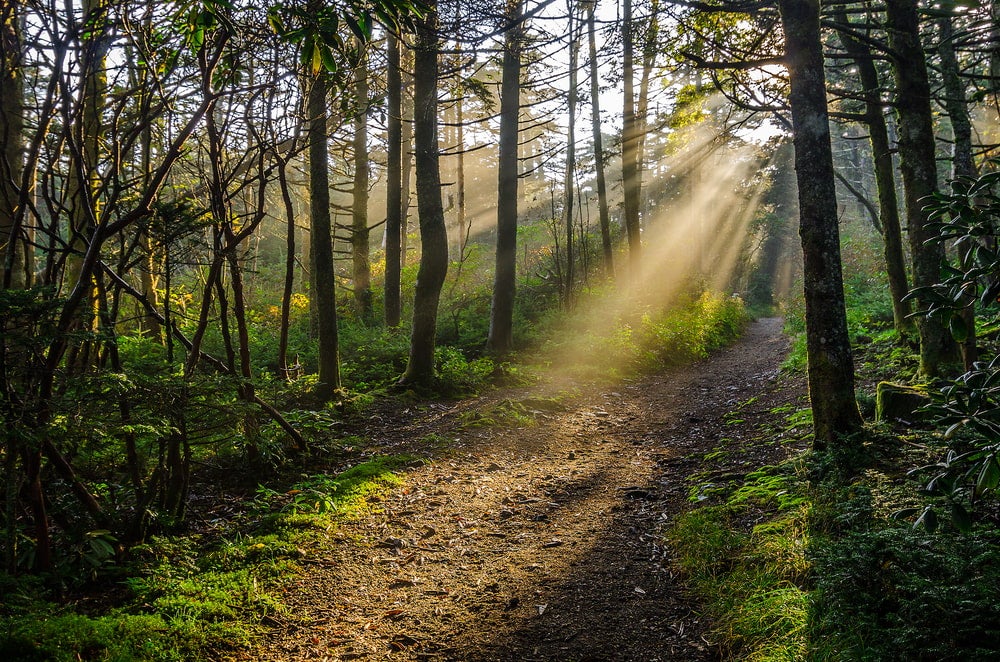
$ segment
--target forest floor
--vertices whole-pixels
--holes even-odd
[[[429,460],[406,471],[404,485],[385,498],[374,512],[340,526],[321,549],[310,550],[303,573],[286,586],[287,614],[277,617],[264,644],[245,658],[259,660],[632,660],[712,660],[720,657],[695,598],[685,591],[661,534],[677,514],[692,507],[691,489],[733,480],[787,456],[796,444],[780,438],[790,402],[802,406],[802,378],[780,374],[778,367],[789,347],[778,318],[755,321],[737,344],[694,365],[609,386],[554,384],[498,391],[480,398],[416,408],[379,409],[362,431],[383,454],[412,453]],[[522,402],[534,419],[519,426],[483,425],[502,402]],[[554,389],[564,394],[556,399],[544,399]]]

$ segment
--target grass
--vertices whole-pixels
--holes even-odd
[[[800,471],[799,463],[787,462],[754,472],[721,503],[700,507],[678,517],[667,537],[675,551],[678,565],[714,622],[713,633],[717,642],[728,655],[736,659],[761,660],[799,660],[807,645],[808,597],[805,580],[808,574],[805,531],[810,505],[792,489]],[[747,531],[743,521],[763,517],[763,521]],[[717,495],[727,490],[717,487]]]
[[[215,658],[227,651],[247,648],[266,631],[265,619],[285,611],[277,590],[299,572],[299,561],[341,521],[370,513],[380,498],[403,481],[397,470],[415,460],[410,456],[377,457],[334,476],[320,474],[304,477],[286,490],[259,487],[251,516],[209,540],[195,535],[154,538],[133,550],[129,576],[123,580],[127,596],[116,606],[83,614],[76,604],[39,599],[35,580],[8,581],[0,619],[0,659],[13,661],[48,660],[55,662],[84,660],[147,661],[165,662]]]

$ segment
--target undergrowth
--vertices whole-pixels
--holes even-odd
[[[380,497],[403,481],[397,470],[415,460],[407,456],[377,457],[334,476],[322,474],[304,476],[285,490],[259,486],[250,513],[218,534],[158,536],[132,549],[128,565],[120,569],[125,594],[114,607],[85,607],[80,603],[55,600],[40,578],[6,578],[0,616],[0,659],[12,661],[62,661],[93,660],[174,662],[215,658],[226,651],[246,648],[263,634],[267,617],[286,611],[277,594],[280,587],[298,574],[299,563],[343,519],[362,516],[373,508]]]

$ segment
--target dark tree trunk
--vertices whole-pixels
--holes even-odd
[[[421,255],[415,288],[414,307],[409,359],[406,370],[400,380],[401,384],[427,384],[433,380],[437,316],[441,290],[447,273],[448,263],[448,240],[441,197],[441,185],[439,161],[437,102],[438,62],[437,11],[432,2],[426,16],[417,23],[417,40],[414,53],[414,133],[418,212],[421,243]]]
[[[813,413],[816,449],[839,445],[842,437],[859,431],[862,424],[854,393],[854,370],[847,328],[841,266],[836,194],[828,118],[818,0],[780,0],[779,4],[785,37],[786,61],[791,87],[790,95],[800,213],[800,236],[803,250],[809,390]]]
[[[315,287],[311,295],[315,298],[319,345],[319,378],[316,387],[316,396],[323,400],[330,399],[341,386],[339,363],[339,345],[336,308],[335,277],[332,243],[327,142],[327,113],[326,72],[319,72],[313,79],[308,98],[310,205],[311,227],[310,239]]]
[[[907,279],[891,148],[882,104],[879,100],[881,96],[881,87],[870,48],[846,31],[839,34],[845,49],[857,66],[865,99],[865,121],[869,130],[879,204],[879,224],[884,243],[884,255],[893,310],[894,328],[901,333],[912,328],[912,322],[908,319],[910,304],[903,300],[909,290]],[[838,19],[841,23],[848,24],[846,13],[841,13]]]
[[[572,302],[575,285],[574,229],[573,225],[574,209],[574,186],[576,162],[575,149],[575,126],[577,102],[577,67],[578,41],[576,33],[574,4],[571,0],[568,4],[570,41],[570,55],[568,85],[568,123],[563,195],[564,204],[563,217],[566,241],[565,303],[568,305]]]
[[[938,18],[940,67],[945,91],[945,107],[951,124],[953,137],[952,154],[952,179],[973,178],[978,176],[973,154],[972,127],[964,85],[954,45],[954,29],[951,17]],[[975,297],[966,297],[964,308],[959,312],[965,323],[966,335],[958,340],[965,370],[971,370],[978,359],[977,340],[975,325]],[[964,270],[971,267],[966,258],[974,242],[965,239],[958,244],[958,258]]]
[[[942,243],[934,240],[934,234],[929,227],[928,213],[923,208],[923,199],[936,191],[937,181],[934,134],[930,100],[930,91],[925,60],[920,39],[917,6],[912,0],[886,0],[886,11],[889,48],[896,87],[896,102],[899,158],[903,184],[907,224],[911,252],[913,285],[917,292],[917,308],[926,310],[930,303],[920,291],[939,282],[944,255]],[[927,377],[939,376],[944,365],[957,360],[957,346],[939,318],[920,317],[917,321],[920,344],[920,373]]]
[[[624,98],[623,102],[622,157],[623,205],[624,223],[629,249],[629,261],[632,278],[637,277],[641,250],[640,219],[640,198],[638,160],[638,143],[639,139],[635,108],[634,77],[634,29],[632,17],[632,0],[624,0],[622,25],[623,37],[623,86]]]
[[[22,288],[30,285],[29,254],[24,237],[23,223],[17,219],[24,218],[21,187],[23,172],[24,122],[23,111],[23,73],[21,69],[23,46],[20,37],[20,25],[24,17],[21,13],[23,0],[4,2],[0,8],[0,138],[2,145],[0,152],[0,257],[3,261],[3,271],[0,288]]]
[[[599,83],[595,27],[595,3],[591,4],[588,13],[588,40],[590,64],[591,103],[592,111],[592,127],[599,213],[599,221],[602,244],[603,265],[606,274],[612,277],[614,273],[613,260],[613,251],[610,228],[610,219],[605,172],[603,141],[600,118]]]
[[[359,319],[365,323],[370,323],[373,318],[371,287],[370,283],[371,277],[369,249],[368,207],[369,195],[369,167],[367,118],[368,104],[367,57],[362,57],[361,61],[355,69],[355,90],[357,106],[354,122],[354,172],[351,239],[354,295],[356,309]],[[359,39],[358,48],[364,48]]]
[[[288,362],[288,340],[290,320],[291,302],[294,287],[296,242],[295,237],[296,231],[294,209],[286,173],[287,162],[282,158],[278,164],[278,180],[287,223],[286,238],[286,253],[284,281],[281,304],[278,356],[279,372],[284,379],[290,380],[292,376]]]
[[[506,17],[509,24],[505,37],[501,90],[498,178],[496,268],[487,346],[492,353],[503,356],[513,348],[513,317],[515,294],[517,217],[518,213],[518,161],[520,88],[521,28],[522,0],[508,0]]]
[[[384,297],[384,308],[386,324],[391,327],[399,326],[401,318],[401,263],[402,201],[402,137],[400,47],[398,38],[390,33],[387,37],[387,133],[386,236],[385,247],[386,255]]]

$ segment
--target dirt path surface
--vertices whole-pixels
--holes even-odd
[[[778,319],[754,322],[742,341],[698,365],[600,390],[581,388],[575,396],[536,414],[536,423],[521,428],[469,427],[469,411],[497,403],[496,396],[383,418],[369,433],[391,452],[434,434],[454,441],[446,451],[431,452],[432,461],[408,471],[405,487],[384,500],[381,513],[339,527],[329,548],[308,562],[307,570],[287,595],[293,615],[278,625],[254,660],[632,660],[637,661],[717,659],[695,602],[680,586],[658,532],[679,512],[690,507],[688,478],[698,471],[707,481],[752,470],[783,449],[779,443],[755,450],[740,444],[794,388],[779,377],[777,367],[788,347]],[[704,457],[722,447],[725,461]],[[724,415],[743,404],[739,420]]]

